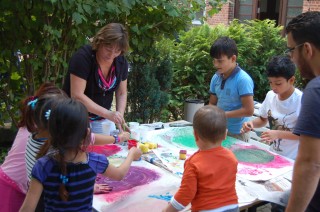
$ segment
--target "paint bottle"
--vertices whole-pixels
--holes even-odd
[[[186,155],[187,151],[185,150],[180,150],[179,159],[181,160],[185,160],[186,159]]]
[[[140,143],[139,146],[140,149],[143,154],[146,153],[150,152],[149,151],[148,145]]]
[[[133,139],[129,139],[128,142],[128,149],[131,149],[133,147],[137,147],[138,145],[138,141],[137,141]]]

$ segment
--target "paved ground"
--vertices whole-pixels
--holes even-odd
[[[271,205],[269,204],[265,204],[267,205],[262,206],[257,209],[257,212],[271,212]]]

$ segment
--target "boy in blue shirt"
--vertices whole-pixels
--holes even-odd
[[[218,106],[218,107],[226,112],[227,120],[228,136],[230,136],[247,142],[249,139],[249,134],[240,132],[243,123],[249,120],[248,117],[252,116],[254,111],[253,90],[254,86],[253,81],[247,73],[239,67],[236,61],[237,60],[238,52],[236,44],[234,40],[228,37],[221,37],[215,41],[210,50],[210,54],[213,59],[213,64],[217,71],[211,79],[210,88],[210,95],[209,104]]]

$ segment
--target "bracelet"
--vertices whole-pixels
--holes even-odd
[[[114,135],[112,136],[116,139],[115,140],[113,144],[115,144],[119,143],[119,139],[118,135]]]

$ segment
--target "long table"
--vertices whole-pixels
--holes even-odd
[[[183,165],[184,161],[178,159],[180,149],[186,149],[189,157],[196,149],[194,146],[189,144],[185,145],[184,141],[189,141],[191,138],[190,131],[192,127],[171,128],[166,125],[165,129],[149,131],[147,140],[158,143],[159,147],[142,156],[142,160],[133,163],[128,175],[122,182],[116,183],[107,179],[101,182],[113,185],[114,189],[110,194],[104,194],[94,195],[93,207],[97,211],[161,211],[180,186],[181,178],[183,174]],[[236,186],[239,202],[240,210],[245,209],[263,201],[275,202],[284,205],[291,187],[291,180],[293,165],[293,161],[278,155],[256,147],[244,142],[229,138],[222,144],[227,148],[231,149],[241,161],[244,153],[259,153],[261,157],[265,157],[270,160],[274,160],[264,164],[249,164],[248,161],[244,162],[239,162]],[[123,146],[109,145],[109,148],[102,147],[96,152],[105,153],[113,164],[118,165],[123,161],[127,153],[127,146]],[[118,147],[116,154],[110,154],[110,148],[113,152]],[[105,152],[100,150],[106,148]],[[186,211],[191,208],[187,207]]]

